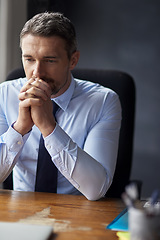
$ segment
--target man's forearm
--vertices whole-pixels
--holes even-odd
[[[16,131],[14,130],[12,126],[10,126],[8,130],[3,134],[0,137],[0,182],[3,182],[7,177],[10,173],[15,165],[20,154],[24,144],[28,138],[29,134],[26,134],[24,137]]]

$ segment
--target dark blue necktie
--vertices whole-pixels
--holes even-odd
[[[52,161],[51,157],[44,145],[44,140],[42,134],[41,134],[39,146],[38,160],[37,167],[36,180],[35,187],[35,191],[38,192],[45,192],[56,193],[57,191],[57,169],[53,162]],[[53,104],[53,114],[55,117],[55,114],[58,108],[58,106],[54,101]]]

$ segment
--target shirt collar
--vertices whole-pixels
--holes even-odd
[[[71,82],[71,83],[68,89],[61,95],[55,98],[52,98],[53,102],[54,100],[55,102],[59,107],[65,111],[67,108],[74,92],[75,86],[75,81],[72,75]]]

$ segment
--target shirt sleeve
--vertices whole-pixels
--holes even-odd
[[[10,126],[6,132],[0,136],[0,182],[3,182],[8,176],[11,172],[17,161],[23,147],[30,133],[28,133],[22,137],[22,135],[20,134],[11,127],[13,126]]]
[[[85,141],[83,149],[79,148],[75,142],[63,131],[58,124],[55,129],[50,135],[45,138],[45,145],[51,156],[54,163],[62,174],[84,195],[90,200],[95,200],[99,199],[104,196],[106,192],[111,185],[115,169],[118,149],[118,145],[119,135],[121,120],[121,108],[118,96],[115,94],[111,94],[113,95],[108,96],[107,102],[103,107],[100,119],[92,128],[89,132]]]

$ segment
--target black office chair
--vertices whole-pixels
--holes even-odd
[[[130,181],[130,177],[132,162],[133,141],[134,133],[134,129],[135,107],[135,86],[134,81],[132,77],[126,73],[118,71],[112,70],[106,70],[84,69],[79,69],[77,68],[72,71],[74,77],[81,79],[88,80],[93,82],[98,83],[115,91],[119,96],[122,108],[122,121],[120,133],[119,145],[117,163],[115,173],[112,184],[106,195],[108,197],[115,197],[120,198],[123,191],[125,187]],[[10,80],[25,76],[24,71],[22,68],[13,71],[8,75],[6,80]],[[12,176],[9,176],[9,179],[6,179],[3,185],[4,188],[12,188]],[[137,181],[139,188],[141,182]]]

